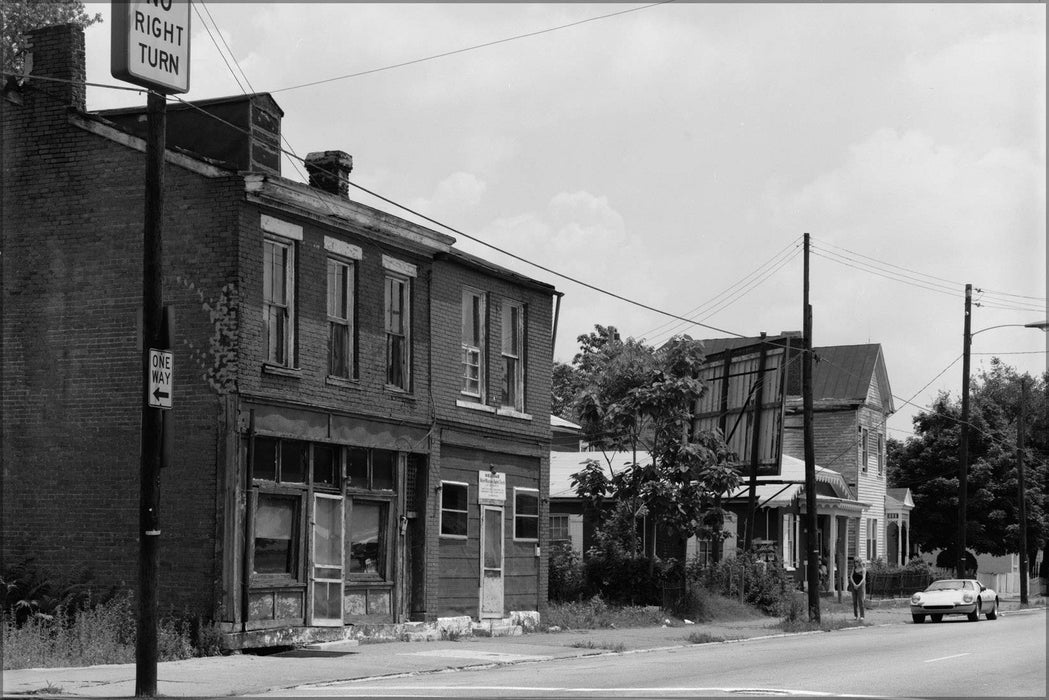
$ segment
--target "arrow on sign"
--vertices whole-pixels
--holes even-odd
[[[162,399],[166,399],[170,397],[170,394],[167,392],[162,392],[158,386],[154,391],[153,394],[154,399],[159,402]]]

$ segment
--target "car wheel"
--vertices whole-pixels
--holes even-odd
[[[998,600],[997,598],[992,602],[991,609],[987,611],[986,616],[987,620],[993,620],[997,619],[998,604]]]
[[[975,622],[979,620],[979,617],[982,612],[982,601],[978,601],[976,606],[973,612],[968,614],[968,621]]]
[[[942,614],[935,614],[931,615],[931,617],[932,622],[937,623],[938,623],[942,622],[943,616]]]
[[[924,623],[926,615],[921,614],[912,614],[912,619],[915,624],[919,624]]]

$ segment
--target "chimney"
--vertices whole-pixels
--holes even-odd
[[[307,155],[305,161],[305,166],[309,175],[309,185],[347,199],[349,190],[348,178],[353,166],[352,156],[340,150],[332,150],[321,152],[312,152]]]
[[[74,23],[48,26],[27,32],[27,52],[24,59],[26,67],[30,70],[29,81],[38,90],[50,96],[56,104],[83,112],[86,108],[86,75],[85,42],[83,29]],[[44,80],[32,81],[33,76],[56,79],[63,82]]]

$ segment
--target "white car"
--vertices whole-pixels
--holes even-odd
[[[989,620],[996,620],[999,600],[995,591],[985,586],[975,579],[945,579],[932,582],[924,591],[915,593],[910,600],[910,609],[914,623],[923,623],[927,615],[935,622],[940,622],[944,615],[967,615],[970,621],[977,621],[982,613]]]

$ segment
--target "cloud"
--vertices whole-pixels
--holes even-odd
[[[439,220],[445,217],[456,218],[464,212],[476,207],[481,201],[487,188],[486,184],[475,175],[465,172],[455,172],[439,182],[430,197],[414,199],[408,206]]]

